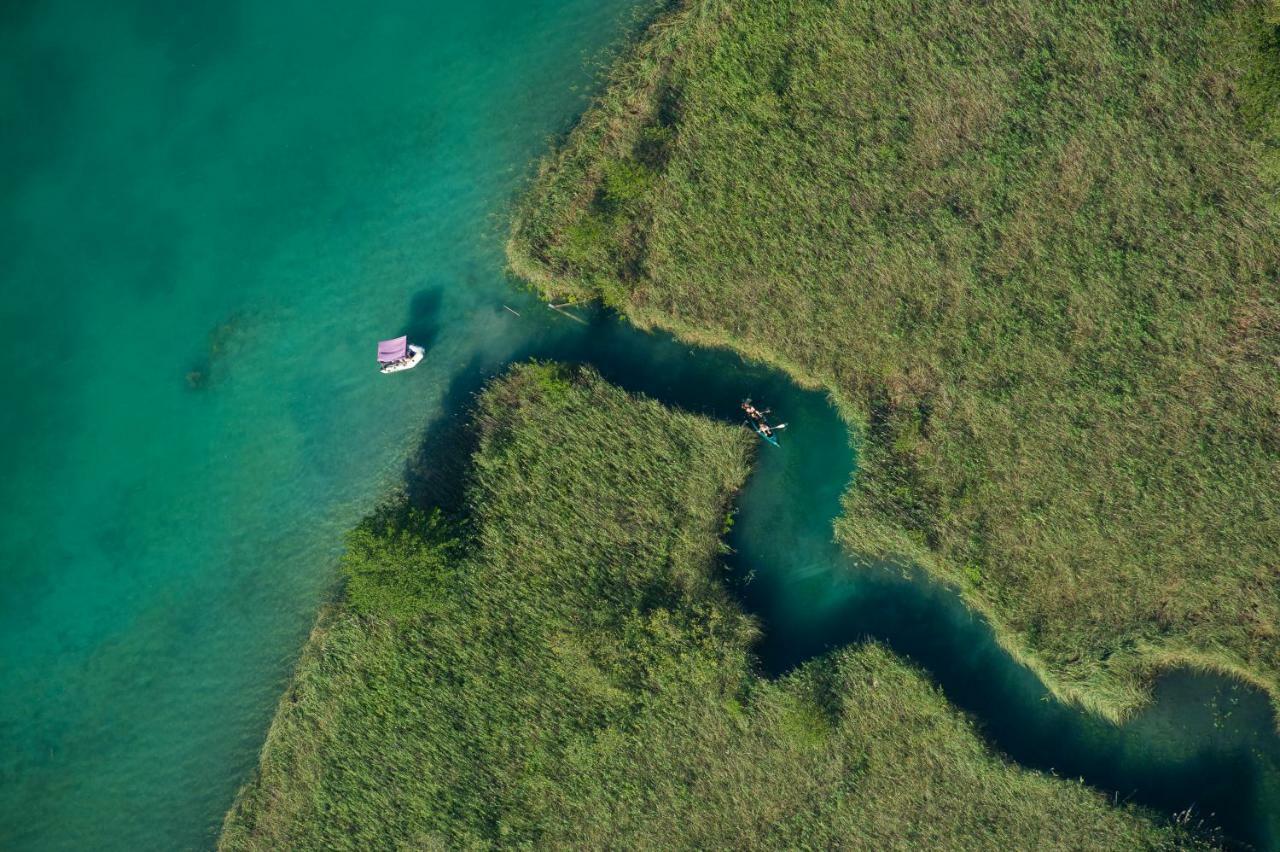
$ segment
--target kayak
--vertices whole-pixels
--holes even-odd
[[[770,413],[770,409],[757,409],[749,398],[742,402],[741,407],[748,416],[749,420],[744,424],[753,429],[759,437],[776,447],[780,446],[776,438],[776,433],[786,428],[787,424],[783,423],[770,427],[764,416]]]
[[[760,424],[749,424],[759,437],[776,447],[780,446],[776,438],[776,433],[786,428],[787,424],[783,423],[770,427],[771,432],[767,432],[762,428]]]

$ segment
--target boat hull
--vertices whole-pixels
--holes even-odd
[[[384,364],[380,369],[380,373],[387,374],[409,370],[414,368],[423,360],[425,353],[424,348],[419,346],[410,344],[409,346],[410,354],[405,358],[395,362]]]
[[[753,427],[753,429],[760,438],[770,444],[776,447],[780,446],[775,436],[767,434],[761,429],[757,427]]]

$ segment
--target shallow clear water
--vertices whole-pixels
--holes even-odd
[[[343,531],[402,476],[404,460],[457,372],[473,363],[499,365],[526,334],[501,307],[510,285],[501,277],[505,203],[551,135],[570,127],[599,69],[587,61],[633,25],[634,0],[499,0],[485,3],[135,2],[5,4],[0,18],[0,234],[0,444],[4,475],[0,480],[0,847],[169,849],[204,845],[254,760],[272,709],[322,599],[330,590]],[[410,327],[434,345],[430,363],[411,374],[384,378],[371,369],[374,341]]]
[[[835,643],[876,635],[924,665],[957,703],[977,715],[996,747],[1031,765],[1071,774],[1174,812],[1195,803],[1236,837],[1276,846],[1277,746],[1267,705],[1254,693],[1187,676],[1168,678],[1152,711],[1119,731],[1056,704],[946,592],[884,572],[853,573],[830,543],[830,519],[853,467],[845,431],[823,399],[728,354],[700,352],[600,317],[579,326],[520,294],[501,274],[507,205],[550,135],[566,130],[593,87],[593,57],[634,26],[634,0],[492,0],[468,5],[386,3],[373,10],[323,3],[49,3],[0,9],[0,116],[11,131],[0,137],[0,432],[0,571],[0,848],[185,848],[209,846],[235,789],[251,768],[275,703],[318,606],[332,593],[341,534],[385,491],[406,480],[434,499],[456,482],[454,442],[468,395],[512,358],[534,355],[591,361],[623,386],[730,419],[741,396],[753,392],[793,422],[780,450],[764,447],[734,535],[744,599],[765,621],[764,664],[777,672]],[[371,371],[373,341],[404,330],[431,347],[427,364],[388,379]]]

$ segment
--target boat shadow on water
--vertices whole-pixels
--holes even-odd
[[[411,300],[409,315],[403,330],[413,344],[423,347],[428,353],[439,338],[441,324],[441,309],[443,301],[443,290],[438,287],[428,287],[416,293]]]
[[[643,333],[603,311],[587,310],[584,324],[539,320],[523,346],[497,361],[474,357],[447,387],[440,416],[426,426],[417,452],[406,465],[406,488],[414,503],[461,509],[466,468],[477,438],[469,423],[473,396],[512,363],[533,358],[591,365],[612,383],[671,405],[738,425],[742,423],[741,399],[750,396],[767,403],[791,424],[780,449],[761,446],[752,475],[739,497],[737,517],[730,539],[728,582],[744,607],[760,620],[764,634],[757,651],[763,673],[775,677],[845,644],[879,641],[924,669],[952,703],[973,717],[990,746],[1018,764],[1069,778],[1214,831],[1229,845],[1274,849],[1280,842],[1280,743],[1270,702],[1262,692],[1219,676],[1180,670],[1167,673],[1156,685],[1153,703],[1125,724],[1118,726],[1052,697],[1040,680],[999,645],[989,624],[966,607],[955,592],[914,567],[856,563],[833,542],[833,523],[840,510],[840,497],[857,471],[853,440],[825,393],[798,388],[787,376],[725,350],[691,347],[663,333]],[[527,301],[520,310],[547,310]]]

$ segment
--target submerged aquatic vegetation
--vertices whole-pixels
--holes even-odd
[[[693,340],[729,345],[830,389],[861,435],[860,468],[837,533],[853,553],[911,558],[952,584],[989,617],[1004,643],[1039,671],[1056,693],[1118,719],[1144,702],[1156,670],[1181,663],[1227,671],[1280,693],[1280,210],[1275,203],[1275,25],[1273,8],[1256,2],[984,3],[729,2],[692,0],[653,28],[561,150],[548,159],[520,212],[508,251],[513,268],[551,297],[600,295],[638,325],[666,327]]]
[[[1081,785],[1011,766],[985,749],[970,723],[916,670],[874,643],[844,650],[773,682],[755,675],[750,650],[757,628],[725,591],[716,550],[731,496],[744,480],[755,439],[745,431],[629,396],[588,371],[527,364],[490,386],[479,399],[475,419],[480,435],[469,483],[465,524],[447,528],[413,513],[384,510],[354,539],[362,574],[376,564],[414,576],[411,586],[438,590],[428,608],[406,609],[400,596],[343,602],[320,620],[272,725],[257,773],[227,817],[221,848],[579,847],[1164,848],[1195,844],[1195,838]],[[417,558],[452,539],[448,572]]]

